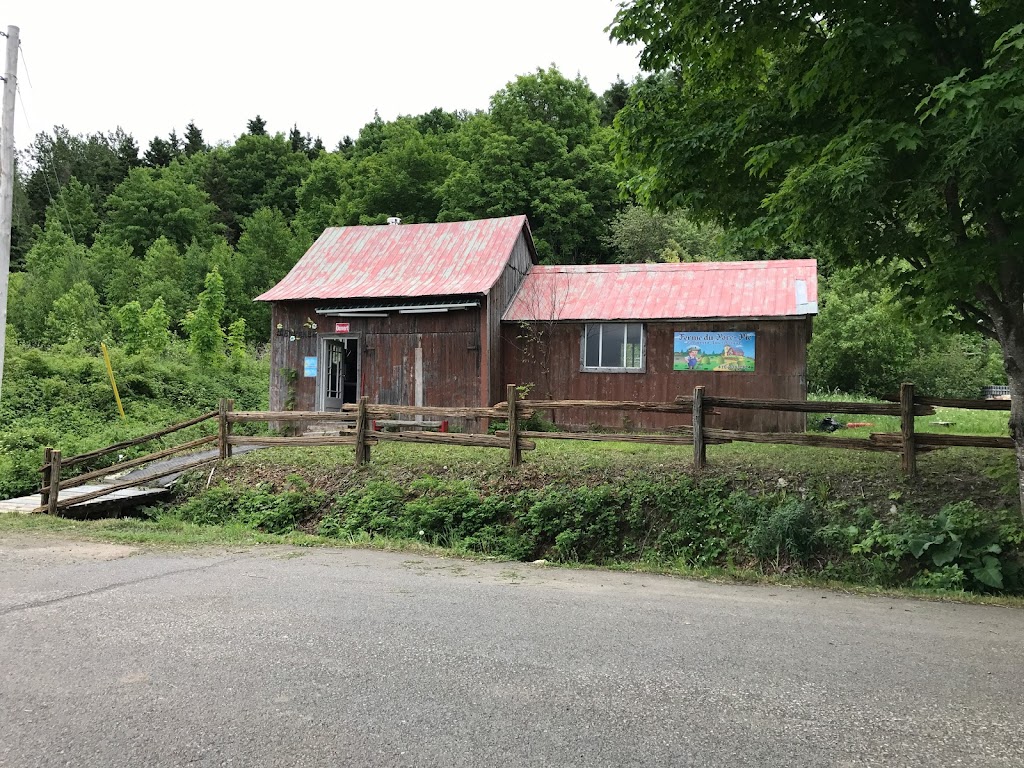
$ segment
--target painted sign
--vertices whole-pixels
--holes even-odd
[[[304,377],[317,377],[317,356],[304,356]]]
[[[335,334],[346,334],[350,332],[350,323],[346,322],[335,322]]]
[[[755,368],[755,332],[750,332],[674,332],[673,363],[673,370],[720,371],[753,372]]]

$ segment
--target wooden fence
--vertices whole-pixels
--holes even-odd
[[[1015,446],[1009,437],[972,436],[915,432],[914,417],[935,415],[935,406],[983,410],[1009,410],[1009,400],[969,400],[916,397],[913,384],[903,384],[898,401],[877,403],[792,400],[765,400],[709,396],[703,387],[696,387],[691,397],[679,397],[672,403],[578,400],[519,400],[515,385],[507,386],[507,400],[492,407],[434,407],[369,404],[365,397],[357,404],[346,404],[340,414],[281,412],[240,413],[228,411],[221,416],[225,456],[229,456],[232,445],[354,445],[357,465],[369,460],[371,446],[386,441],[412,442],[501,448],[508,449],[512,468],[521,464],[522,452],[535,449],[535,439],[575,440],[693,446],[694,465],[701,469],[707,464],[706,445],[741,442],[848,449],[902,454],[902,470],[912,477],[917,472],[917,454],[954,446],[1011,449]],[[706,425],[706,418],[728,409],[760,410],[825,414],[847,414],[901,417],[900,433],[874,433],[863,439],[799,433],[767,433],[711,428]],[[519,425],[537,411],[584,409],[624,412],[692,415],[692,424],[670,428],[667,434],[552,432],[522,431]],[[401,415],[439,418],[500,419],[508,422],[508,428],[489,435],[402,431],[392,432],[371,429],[375,422]],[[280,437],[236,437],[231,434],[231,424],[254,421],[278,422],[335,421],[343,425],[336,436]]]
[[[81,486],[117,473],[169,458],[175,454],[192,451],[205,445],[218,442],[219,436],[211,435],[192,440],[139,457],[123,461],[62,480],[63,472],[72,467],[93,462],[115,452],[141,445],[164,437],[204,422],[218,418],[218,411],[212,411],[157,431],[89,452],[65,458],[60,450],[48,447],[44,449],[44,459],[41,469],[40,505],[36,511],[54,514],[73,506],[83,504],[119,491],[139,486],[142,482],[138,479],[120,482],[105,483],[94,491],[60,499],[60,491]],[[180,472],[210,463],[217,457],[206,457],[175,465],[173,472]]]
[[[507,400],[492,407],[413,406],[370,404],[365,396],[356,404],[346,404],[340,412],[234,412],[232,400],[222,400],[219,409],[153,433],[84,454],[62,459],[60,450],[45,449],[40,511],[56,512],[141,483],[137,480],[110,484],[96,491],[60,500],[60,491],[212,443],[218,446],[217,456],[198,458],[173,467],[176,473],[231,456],[235,446],[353,446],[357,466],[370,460],[371,447],[389,441],[508,449],[511,468],[520,465],[523,451],[535,450],[535,439],[552,439],[692,446],[694,467],[701,469],[707,465],[707,444],[745,442],[901,453],[903,471],[912,478],[917,472],[917,454],[955,446],[1014,449],[1011,438],[915,432],[914,417],[934,415],[936,406],[980,410],[1010,410],[1009,400],[969,400],[916,397],[913,384],[903,384],[898,402],[875,403],[745,399],[707,395],[704,387],[696,387],[691,397],[680,397],[670,403],[576,400],[558,401],[519,399],[515,385],[507,385]],[[900,433],[874,433],[863,439],[799,433],[766,433],[710,428],[705,419],[730,408],[824,414],[884,415],[901,417]],[[622,412],[692,415],[692,424],[673,427],[661,434],[620,433],[540,432],[521,430],[519,425],[536,411],[586,409]],[[63,470],[173,433],[216,418],[217,433],[61,481]],[[415,421],[390,421],[395,416],[504,420],[509,426],[491,435],[402,430],[390,431],[373,428],[378,423],[419,426]],[[255,422],[275,424],[316,423],[332,425],[331,434],[283,436],[249,436],[234,433],[234,425]]]

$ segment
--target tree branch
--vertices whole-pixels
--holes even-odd
[[[958,245],[966,243],[968,238],[963,218],[963,214],[960,202],[958,185],[955,179],[948,179],[944,188],[944,195],[947,211],[949,215],[955,238]]]
[[[958,301],[955,305],[956,310],[967,320],[973,324],[975,329],[983,335],[994,340],[999,341],[995,331],[991,316],[975,305],[966,302]]]

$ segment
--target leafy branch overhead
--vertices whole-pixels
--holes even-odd
[[[646,204],[666,208],[680,207],[738,230],[749,242],[809,244],[834,265],[890,265],[884,276],[932,322],[953,321],[998,340],[1012,394],[1011,433],[1017,438],[1021,496],[1024,500],[1024,214],[1024,28],[1019,0],[862,3],[856,0],[767,0],[721,3],[716,0],[632,0],[621,7],[610,31],[617,40],[644,45],[640,61],[651,72],[616,117],[618,161],[631,173],[626,187]]]

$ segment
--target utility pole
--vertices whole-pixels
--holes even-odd
[[[0,116],[0,397],[2,397],[2,389],[7,321],[7,311],[11,242],[14,173],[14,116],[17,82],[17,67],[19,47],[19,27],[8,25],[6,37],[6,64],[3,77],[4,83],[2,109]]]

